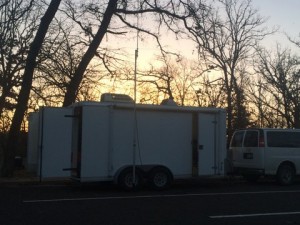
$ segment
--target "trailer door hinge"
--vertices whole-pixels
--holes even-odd
[[[66,171],[76,171],[78,169],[76,168],[64,168],[61,170]]]
[[[64,117],[71,118],[78,118],[80,116],[76,115],[64,115]]]

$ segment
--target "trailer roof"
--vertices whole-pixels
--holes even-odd
[[[222,108],[206,107],[183,106],[165,105],[161,105],[141,104],[137,104],[135,105],[137,110],[141,110],[152,111],[150,110],[159,111],[164,111],[185,112],[195,112],[214,113],[221,112],[225,113],[227,111],[226,110]],[[134,109],[134,103],[108,102],[85,101],[80,102],[77,102],[68,107],[112,107],[118,109]]]

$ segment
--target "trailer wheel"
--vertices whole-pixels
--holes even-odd
[[[135,173],[135,184],[133,181],[133,170],[132,168],[129,168],[125,169],[119,174],[118,179],[118,184],[121,188],[125,190],[130,191],[138,189],[142,186],[142,180],[143,178],[140,172],[141,171],[136,170]]]
[[[284,185],[290,185],[294,182],[295,176],[295,170],[292,165],[288,164],[283,164],[278,168],[277,175],[277,180],[279,184]]]
[[[150,172],[148,179],[149,183],[151,188],[155,190],[164,190],[170,187],[172,183],[173,179],[173,177],[171,173],[167,168],[161,167],[157,167],[153,169]]]
[[[249,182],[253,183],[257,182],[260,177],[260,175],[254,174],[245,174],[243,175],[244,179],[245,179]]]

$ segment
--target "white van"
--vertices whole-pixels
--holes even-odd
[[[242,175],[248,180],[255,181],[261,176],[268,176],[266,175],[276,176],[278,182],[283,185],[288,185],[293,183],[296,175],[300,174],[300,129],[276,129],[265,128],[261,129],[251,129],[239,130],[234,133],[232,137],[228,154],[229,160],[231,164],[233,173]]]

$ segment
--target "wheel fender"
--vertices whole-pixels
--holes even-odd
[[[277,168],[276,173],[277,174],[279,170],[279,168],[283,165],[290,165],[294,170],[296,174],[297,169],[296,171],[296,167],[294,163],[290,161],[284,161],[282,162],[281,162]]]

